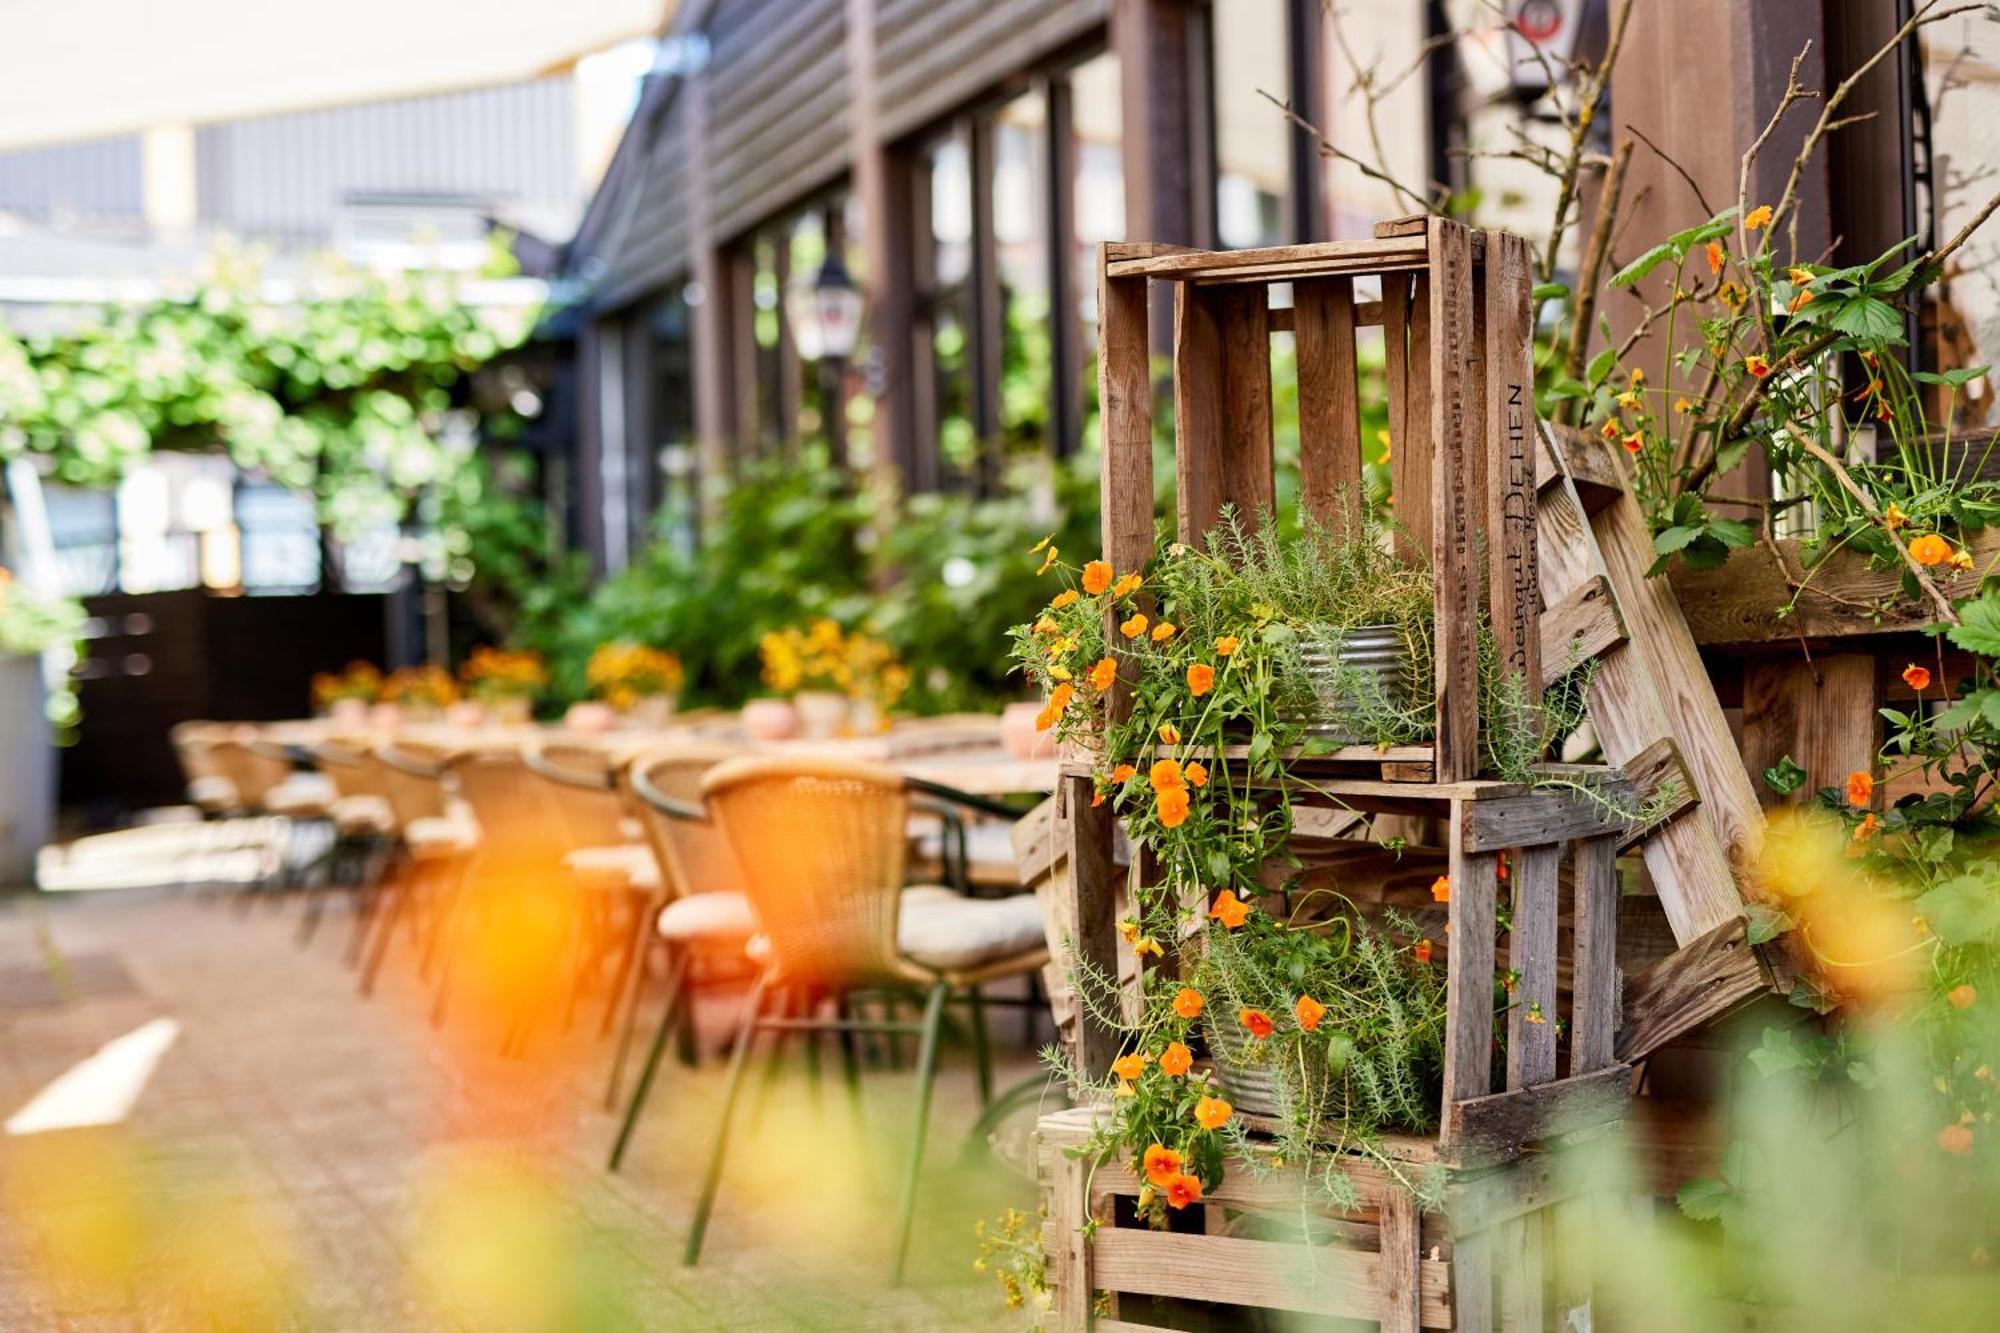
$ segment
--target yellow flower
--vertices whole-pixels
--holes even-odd
[[[1642,368],[1635,367],[1630,371],[1629,378],[1629,382],[1634,386],[1642,385],[1645,381],[1645,374]]]
[[[1053,543],[1054,534],[1052,533],[1040,540],[1030,548],[1030,554],[1039,554]]]
[[[1072,674],[1068,668],[1056,664],[1049,669],[1049,674],[1051,678],[1059,682],[1065,682],[1072,679]]]
[[[1639,410],[1642,406],[1642,400],[1637,392],[1629,390],[1618,395],[1616,400],[1619,406],[1627,410]]]
[[[1047,572],[1051,567],[1055,565],[1059,557],[1059,549],[1051,545],[1047,548],[1042,562],[1037,571],[1038,576]]]
[[[1891,502],[1884,511],[1883,518],[1884,526],[1890,531],[1896,531],[1907,525],[1908,517],[1895,502]]]
[[[1693,404],[1687,397],[1681,396],[1676,399],[1673,405],[1673,410],[1678,414],[1685,414],[1692,409]]]
[[[1960,548],[1953,553],[1948,562],[1953,568],[1963,571],[1970,571],[1974,565],[1973,557],[1968,549]]]
[[[1050,603],[1051,609],[1062,609],[1078,601],[1080,597],[1078,590],[1071,588],[1059,593]]]
[[[1158,735],[1162,743],[1169,745],[1177,745],[1180,741],[1181,735],[1177,727],[1170,723],[1166,723],[1159,728]]]
[[[1142,576],[1135,572],[1121,576],[1112,587],[1113,597],[1121,599],[1127,597],[1138,590],[1143,582]]]
[[[1815,276],[1809,269],[1795,266],[1786,268],[1786,277],[1794,286],[1803,287],[1811,285],[1815,280]]]
[[[1743,225],[1748,232],[1758,230],[1769,224],[1774,214],[1770,205],[1760,205],[1751,211],[1743,220]]]
[[[1044,615],[1033,624],[1033,633],[1045,635],[1058,633],[1060,629],[1058,622],[1051,617]]]
[[[1146,632],[1149,623],[1147,615],[1140,613],[1134,613],[1134,615],[1120,625],[1120,632],[1128,639],[1136,638]]]
[[[1170,622],[1161,621],[1152,628],[1151,637],[1154,642],[1164,642],[1177,632],[1177,627]]]

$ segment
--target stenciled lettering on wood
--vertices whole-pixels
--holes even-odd
[[[1514,589],[1511,604],[1513,633],[1504,640],[1507,656],[1503,670],[1527,677],[1530,671],[1530,647],[1538,633],[1536,610],[1540,596],[1538,573],[1534,560],[1519,558],[1518,553],[1535,551],[1537,519],[1534,502],[1534,458],[1530,449],[1525,385],[1510,380],[1507,387],[1504,423],[1506,474],[1494,480],[1503,487],[1502,509],[1504,528],[1499,547],[1509,555],[1507,575]],[[1527,680],[1527,689],[1539,689],[1539,682]]]

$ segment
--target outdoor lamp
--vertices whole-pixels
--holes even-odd
[[[796,284],[786,297],[786,312],[798,353],[803,360],[844,360],[852,355],[858,340],[864,297],[853,282],[841,258],[830,254],[810,282]]]

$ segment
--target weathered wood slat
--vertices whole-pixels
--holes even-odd
[[[1630,480],[1629,469],[1623,461],[1601,438],[1568,431],[1559,436],[1544,432],[1549,445],[1538,453],[1536,474],[1538,492],[1545,491],[1567,479],[1579,495],[1583,512],[1592,516],[1624,494]]]
[[[1267,292],[1262,286],[1201,293],[1201,299],[1215,305],[1223,355],[1223,394],[1221,423],[1222,502],[1234,507],[1237,518],[1250,530],[1259,525],[1275,505],[1271,352],[1267,323]]]
[[[1806,657],[1790,655],[1756,658],[1746,664],[1743,682],[1742,757],[1747,770],[1760,773],[1788,756],[1803,768],[1808,778],[1788,799],[1760,784],[1763,799],[1770,804],[1803,803],[1822,787],[1842,787],[1849,772],[1874,772],[1881,746],[1882,721],[1877,711],[1884,703],[1883,675],[1876,655],[1864,653],[1827,653]]]
[[[1154,537],[1152,430],[1153,415],[1146,280],[1110,278],[1109,267],[1114,247],[1106,246],[1100,255],[1098,370],[1101,448],[1100,497],[1103,558],[1122,571],[1143,569],[1151,560]],[[1126,662],[1109,707],[1113,718],[1123,718],[1136,667]]]
[[[1541,659],[1547,672],[1553,677],[1587,663],[1625,641],[1626,630],[1608,579],[1594,575],[1542,611],[1539,628]]]
[[[1091,1240],[1093,1279],[1100,1289],[1359,1319],[1377,1319],[1380,1311],[1379,1256],[1338,1248],[1122,1228],[1100,1228]],[[1452,1326],[1447,1304],[1451,1275],[1450,1263],[1425,1259],[1419,1265],[1421,1327],[1440,1328]]]
[[[1451,810],[1449,926],[1451,949],[1447,959],[1447,1034],[1443,1078],[1443,1099],[1447,1106],[1485,1095],[1491,1087],[1492,1013],[1498,857],[1494,854],[1471,853],[1465,845],[1464,829],[1471,805],[1455,801]],[[1455,1148],[1448,1127],[1444,1141]]]
[[[1653,816],[1647,823],[1629,832],[1619,847],[1623,850],[1694,808],[1698,799],[1693,781],[1671,737],[1662,737],[1619,766],[1632,785],[1634,799]]]
[[[1379,1220],[1379,1263],[1378,1278],[1381,1305],[1379,1315],[1382,1333],[1416,1333],[1423,1325],[1423,1271],[1421,1221],[1415,1199],[1403,1189],[1392,1189],[1381,1197]]]
[[[1487,800],[1468,806],[1465,827],[1466,850],[1477,852],[1550,845],[1583,838],[1624,832],[1630,825],[1620,809],[1631,793],[1625,782],[1596,777],[1589,779],[1601,786],[1603,799],[1595,799],[1573,790],[1557,787],[1536,790],[1528,794]]]
[[[1443,1139],[1453,1160],[1466,1164],[1515,1158],[1529,1144],[1615,1122],[1624,1116],[1630,1097],[1630,1066],[1620,1063],[1582,1075],[1532,1087],[1465,1100],[1449,1100],[1445,1107]]]
[[[1435,737],[1437,775],[1444,780],[1470,779],[1482,765],[1479,747],[1478,630],[1482,577],[1479,527],[1485,512],[1484,497],[1467,484],[1474,472],[1473,450],[1481,448],[1469,394],[1469,368],[1479,351],[1471,342],[1473,293],[1471,231],[1460,224],[1434,218],[1429,231],[1430,341],[1429,413],[1433,464],[1430,510],[1437,527],[1429,539],[1434,583]],[[1403,510],[1422,500],[1404,496]]]
[[[1561,849],[1553,844],[1525,848],[1516,855],[1512,869],[1513,910],[1509,941],[1509,967],[1517,976],[1508,1018],[1507,1083],[1510,1090],[1532,1087],[1553,1081],[1556,1073],[1557,961],[1558,872]]]
[[[1724,1016],[1740,1005],[1770,991],[1770,978],[1755,949],[1748,943],[1746,922],[1739,917],[1721,924],[1652,967],[1624,978],[1623,1021],[1616,1042],[1616,1058],[1629,1062],[1638,1061],[1679,1036]]]
[[[1174,290],[1174,385],[1175,427],[1178,440],[1176,490],[1179,541],[1196,546],[1214,524],[1224,497],[1223,455],[1227,447],[1223,414],[1225,398],[1224,344],[1215,302],[1206,294],[1182,285]],[[1115,273],[1120,266],[1112,263],[1108,271]]]
[[[1616,860],[1617,837],[1585,838],[1573,847],[1572,1002],[1569,1075],[1576,1076],[1610,1065],[1614,1057],[1620,993],[1617,959],[1617,927],[1620,891]]]
[[[1503,671],[1522,676],[1527,699],[1539,698],[1544,669],[1538,613],[1541,601],[1535,516],[1537,435],[1534,429],[1532,275],[1527,241],[1519,236],[1495,231],[1486,234],[1483,354],[1481,366],[1484,392],[1486,531],[1489,554],[1489,613]]]
[[[1176,281],[1233,280],[1265,283],[1344,274],[1387,272],[1423,267],[1429,260],[1425,237],[1374,239],[1216,251],[1120,261],[1113,267],[1113,277],[1141,276]]]
[[[1106,976],[1119,974],[1116,926],[1119,888],[1124,877],[1115,864],[1112,855],[1114,815],[1109,803],[1093,807],[1090,800],[1095,791],[1089,778],[1066,778],[1061,788],[1059,817],[1067,821],[1069,832],[1069,871],[1071,890],[1066,902],[1067,918],[1064,923],[1069,945],[1079,960]],[[1120,1033],[1085,1006],[1079,1006],[1075,1055],[1080,1069],[1092,1077],[1102,1076],[1119,1053]]]
[[[1300,282],[1295,289],[1301,502],[1307,512],[1326,525],[1344,529],[1355,520],[1351,510],[1361,502],[1362,465],[1352,280],[1344,277]]]

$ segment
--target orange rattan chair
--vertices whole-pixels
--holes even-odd
[[[977,901],[938,887],[904,890],[912,786],[892,770],[845,761],[744,758],[720,764],[701,784],[708,809],[735,852],[767,945],[733,1047],[722,1110],[683,1260],[697,1263],[725,1160],[734,1109],[751,1048],[761,1036],[838,1032],[915,1032],[919,1037],[917,1107],[905,1171],[893,1264],[894,1279],[900,1282],[909,1241],[945,1004],[951,995],[995,979],[1033,972],[1048,960],[1041,910],[1031,894]],[[919,1025],[812,1016],[816,1006],[860,992],[922,991],[924,1015]]]

